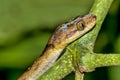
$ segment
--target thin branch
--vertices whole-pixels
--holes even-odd
[[[98,54],[94,53],[93,54],[85,53],[87,54],[83,56],[81,60],[82,60],[84,66],[84,68],[85,66],[88,71],[87,72],[91,71],[98,67],[111,66],[115,66],[118,65],[116,66],[120,65],[120,54],[114,54],[116,53],[108,54],[104,54],[98,53],[100,54],[96,53]]]
[[[75,80],[83,80],[84,74],[82,73],[78,70],[76,70],[75,73]]]

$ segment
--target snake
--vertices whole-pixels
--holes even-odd
[[[62,52],[65,48],[66,47],[71,43],[73,42],[80,37],[88,32],[95,26],[96,22],[96,16],[93,14],[88,14],[81,16],[77,16],[76,18],[72,19],[57,27],[55,31],[48,41],[48,42],[45,49],[40,57],[34,62],[32,66],[19,77],[18,80],[35,80],[44,73],[50,68],[52,67],[52,66],[58,58]]]

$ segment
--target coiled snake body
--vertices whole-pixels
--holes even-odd
[[[57,28],[49,40],[47,45],[46,48],[43,53],[34,63],[31,67],[31,68],[26,71],[18,80],[35,80],[50,68],[59,56],[64,48],[70,43],[74,41],[79,38],[79,37],[83,35],[90,30],[91,30],[96,23],[96,16],[92,14],[88,14],[83,16],[78,16],[78,17],[68,22],[63,24]]]

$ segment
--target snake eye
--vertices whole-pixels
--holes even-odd
[[[84,30],[85,26],[86,25],[82,22],[78,22],[80,23],[77,23],[77,29],[81,31],[82,30]]]

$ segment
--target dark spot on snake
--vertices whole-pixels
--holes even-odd
[[[47,47],[49,49],[53,49],[55,47],[54,44],[48,44]]]
[[[66,35],[66,38],[69,38],[74,35],[74,33],[78,30],[74,30],[76,31],[73,31],[69,34]]]
[[[71,27],[75,25],[73,24],[70,24],[66,26]]]
[[[54,44],[50,44],[48,43],[45,48],[43,52],[44,52],[49,49],[53,49],[55,47]],[[41,56],[44,54],[40,55]]]
[[[39,63],[37,63],[34,69],[35,70],[37,70],[39,66]]]

